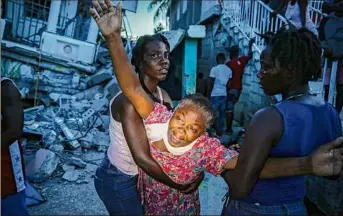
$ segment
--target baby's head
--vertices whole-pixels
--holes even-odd
[[[212,125],[214,118],[214,110],[209,100],[200,94],[191,94],[182,99],[180,103],[176,109],[169,123],[168,136],[168,140],[171,145],[175,147],[182,147],[186,146],[190,144],[199,137]]]

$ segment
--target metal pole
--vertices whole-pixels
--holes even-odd
[[[123,23],[125,34],[126,34],[127,42],[126,46],[128,47],[128,53],[127,53],[130,60],[131,58],[132,53],[131,44],[131,39],[129,37],[127,27],[125,23],[125,19],[123,19]],[[125,10],[123,10],[123,18],[126,18],[127,22],[128,22],[127,16],[125,12]]]
[[[331,75],[330,82],[329,94],[328,101],[328,102],[333,105],[334,103],[335,94],[336,86],[336,78],[338,67],[338,62],[337,60],[332,63]]]
[[[56,33],[58,20],[61,5],[61,1],[59,0],[53,0],[55,1],[51,1],[51,5],[50,8],[48,21],[47,30],[51,32]]]
[[[324,99],[325,93],[325,80],[327,72],[328,61],[326,57],[325,59],[324,68],[322,78],[322,99]]]

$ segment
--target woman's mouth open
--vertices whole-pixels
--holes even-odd
[[[171,142],[170,144],[175,147],[181,146],[179,145],[184,141],[178,138],[172,134],[170,134],[169,137],[170,142]]]

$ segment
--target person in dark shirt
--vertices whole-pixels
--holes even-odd
[[[1,215],[29,215],[27,209],[25,202],[25,182],[24,165],[23,154],[20,143],[20,140],[23,128],[23,110],[20,93],[16,86],[10,79],[2,78],[1,81],[1,189]]]
[[[204,79],[204,74],[202,73],[198,73],[197,77],[196,88],[196,92],[201,94],[206,97],[207,97],[207,79]]]

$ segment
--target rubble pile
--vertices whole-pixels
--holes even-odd
[[[90,65],[78,61],[66,60],[42,53],[40,49],[8,43],[10,44],[2,44],[2,50],[1,67],[2,75],[13,80],[20,91],[23,99],[30,104],[28,108],[24,110],[24,131],[22,144],[25,149],[26,157],[32,157],[26,161],[26,174],[29,180],[36,183],[40,183],[57,176],[68,182],[85,183],[86,174],[94,174],[95,168],[94,158],[85,159],[91,152],[104,153],[109,145],[108,125],[110,120],[108,103],[120,90],[117,81],[113,75],[113,70],[108,50],[103,46],[99,46],[94,64]],[[180,43],[185,33],[183,30],[164,33],[171,43],[171,51]],[[103,159],[98,156],[97,161]]]
[[[68,181],[77,181],[82,174],[74,168],[83,169],[87,167],[87,163],[80,158],[84,151],[93,150],[103,152],[108,148],[110,142],[109,140],[108,127],[110,119],[109,114],[109,104],[110,92],[102,85],[90,85],[90,88],[73,95],[66,94],[50,93],[49,96],[54,103],[47,107],[43,105],[29,108],[24,110],[24,134],[26,146],[30,146],[30,140],[39,140],[38,145],[35,141],[35,146],[40,149],[36,153],[33,160],[27,165],[27,175],[30,180],[37,182],[41,182],[50,177],[60,164],[63,169],[64,173],[62,178]],[[97,73],[95,79],[89,79],[89,83],[97,83],[102,79]],[[116,92],[111,92],[114,94],[119,91],[117,84],[112,79],[113,87]]]
[[[27,50],[16,48],[9,49],[5,47],[1,61],[2,76],[10,78],[14,81],[26,101],[34,101],[37,105],[24,110],[23,144],[27,158],[26,163],[26,176],[31,182],[40,183],[57,176],[68,182],[86,183],[87,176],[94,174],[96,164],[93,159],[85,160],[86,153],[93,151],[98,153],[96,162],[100,162],[110,142],[108,132],[109,118],[109,101],[120,91],[117,81],[113,75],[113,69],[106,49],[99,49],[99,54],[96,63],[92,65],[87,65],[80,62],[67,61],[44,55],[37,57],[35,53],[31,53]]]
[[[43,53],[38,49],[18,45],[14,46],[10,45],[2,44],[1,65],[2,76],[13,79],[19,88],[24,99],[39,99],[44,105],[48,106],[56,100],[60,95],[76,95],[82,98],[82,93],[90,88],[95,92],[99,87],[99,85],[111,94],[116,91],[115,87],[116,83],[114,79],[112,66],[107,49],[100,46],[98,50],[98,54],[95,62],[91,65],[76,61],[65,60]]]

